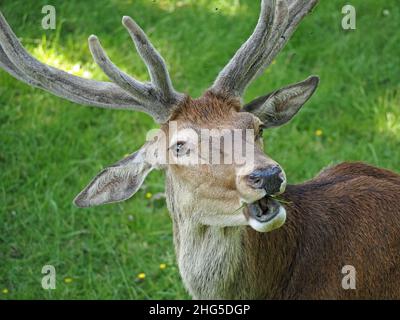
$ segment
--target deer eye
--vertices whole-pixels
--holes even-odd
[[[190,151],[188,147],[187,147],[185,142],[179,141],[176,143],[170,148],[173,153],[176,157],[180,157],[189,154]]]

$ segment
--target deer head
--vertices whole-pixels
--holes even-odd
[[[150,42],[141,28],[130,17],[124,17],[121,21],[129,33],[139,54],[147,65],[151,81],[143,83],[126,74],[111,62],[96,36],[89,36],[89,46],[94,59],[112,82],[103,82],[77,77],[39,62],[24,49],[0,12],[0,66],[16,78],[29,84],[46,90],[58,96],[80,104],[106,108],[118,108],[143,111],[151,115],[161,126],[160,130],[137,151],[99,173],[74,201],[78,207],[87,207],[125,200],[135,194],[150,171],[157,169],[166,170],[168,202],[170,210],[185,219],[193,219],[202,224],[221,226],[250,225],[258,231],[269,231],[283,224],[285,217],[284,209],[276,204],[268,208],[266,218],[256,219],[251,215],[246,218],[242,211],[236,210],[244,204],[251,204],[265,197],[281,193],[285,190],[286,180],[283,168],[263,152],[262,133],[264,129],[282,125],[290,121],[315,91],[318,84],[318,77],[313,76],[301,82],[290,85],[243,105],[242,97],[248,85],[269,65],[291,36],[298,24],[316,6],[317,0],[262,0],[259,20],[254,32],[220,73],[212,86],[200,98],[194,99],[175,90],[163,59]],[[226,161],[229,156],[226,146],[229,140],[235,146],[246,145],[251,152],[245,152],[244,161]],[[252,206],[250,212],[263,206],[260,201],[258,207]],[[204,160],[205,151],[212,156]],[[186,161],[194,158],[202,160],[198,162]],[[215,140],[221,143],[210,143]]]

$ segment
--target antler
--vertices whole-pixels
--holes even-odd
[[[40,62],[28,53],[21,44],[0,11],[0,67],[19,80],[48,91],[58,96],[80,104],[105,108],[138,110],[148,113],[158,122],[163,123],[167,121],[174,106],[184,99],[184,95],[177,92],[173,89],[168,71],[162,57],[154,48],[145,34],[135,22],[129,17],[123,17],[123,24],[128,30],[140,55],[147,65],[151,78],[151,83],[142,83],[119,70],[109,59],[95,36],[89,37],[89,45],[95,60],[114,83],[85,79],[68,73]]]
[[[247,86],[261,73],[268,67],[279,52],[287,42],[300,22],[314,7],[318,2],[318,0],[261,0],[261,13],[256,27],[253,33],[249,38],[236,53],[232,59],[220,73],[214,83],[211,89],[212,91],[228,93],[238,97],[242,96]]]

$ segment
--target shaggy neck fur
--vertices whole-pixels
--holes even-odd
[[[185,286],[194,299],[261,299],[266,297],[279,298],[283,296],[281,283],[285,280],[292,260],[290,256],[294,255],[293,237],[290,232],[294,228],[285,228],[269,234],[259,233],[248,227],[228,227],[222,228],[202,225],[197,221],[197,217],[211,212],[203,212],[201,207],[197,207],[191,193],[177,182],[173,183],[171,177],[167,175],[167,202],[173,220],[175,249],[179,268]]]

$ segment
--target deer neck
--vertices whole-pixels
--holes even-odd
[[[185,285],[192,297],[196,299],[250,299],[279,298],[283,297],[282,286],[289,276],[288,271],[294,256],[293,243],[293,233],[284,231],[284,228],[270,233],[259,233],[246,226],[223,228],[203,225],[197,221],[196,217],[209,212],[204,212],[207,208],[196,207],[196,203],[189,191],[169,182],[167,177],[167,202],[173,222],[174,243],[179,269]]]

